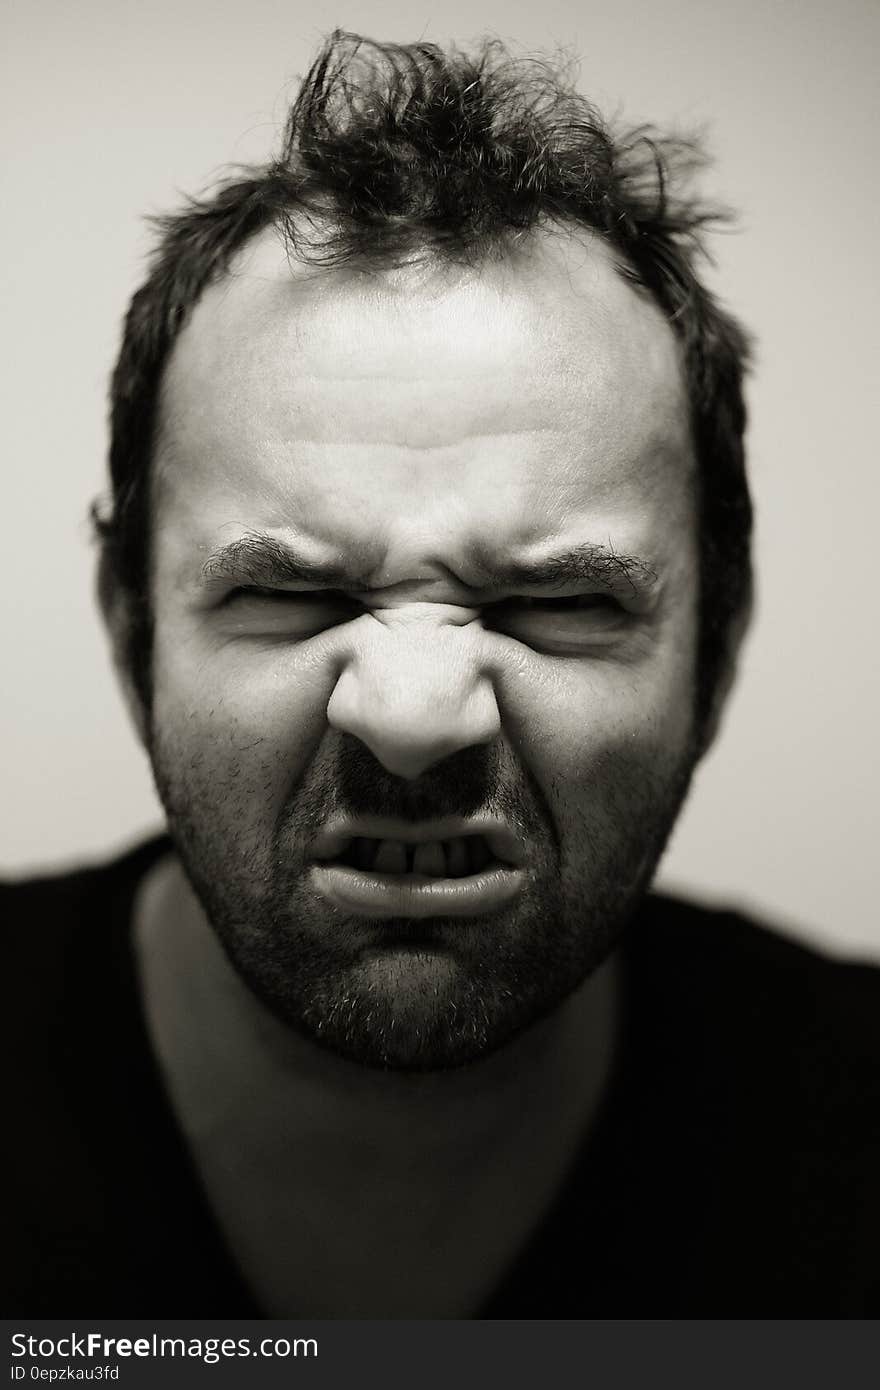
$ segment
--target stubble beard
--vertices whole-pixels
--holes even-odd
[[[409,784],[388,774],[363,745],[343,736],[324,749],[287,797],[283,812],[261,842],[250,826],[270,771],[227,764],[222,772],[205,773],[206,760],[187,759],[157,738],[150,749],[156,783],[184,870],[230,961],[255,996],[287,1025],[332,1052],[365,1066],[404,1071],[436,1070],[474,1064],[550,1013],[608,958],[648,885],[686,793],[695,760],[691,752],[660,774],[620,761],[601,806],[560,843],[552,812],[538,784],[515,763],[509,750],[478,747],[463,750]],[[344,914],[311,887],[309,849],[318,831],[339,811],[423,820],[449,815],[493,814],[513,825],[529,848],[523,891],[503,910],[480,917],[368,920]]]

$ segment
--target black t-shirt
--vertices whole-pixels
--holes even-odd
[[[699,1317],[866,1317],[880,1313],[880,970],[830,962],[734,915],[650,894],[629,930],[622,954],[623,1041],[599,1119],[548,1214],[479,1315],[486,1318]],[[261,1317],[223,1244],[165,1097],[142,1016],[131,942],[132,904],[136,886],[169,844],[157,839],[107,867],[3,887],[5,1003],[7,1033],[5,1314],[34,1317]]]

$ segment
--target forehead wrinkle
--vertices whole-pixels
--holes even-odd
[[[253,299],[244,274],[208,291],[174,347],[161,387],[154,472],[161,489],[171,480],[190,526],[209,508],[271,532],[297,502],[299,486],[330,503],[306,513],[327,543],[339,545],[338,505],[352,482],[351,518],[342,535],[382,531],[392,546],[387,502],[406,502],[408,462],[414,479],[429,481],[428,465],[436,469],[438,488],[430,497],[440,507],[444,482],[463,540],[462,516],[479,514],[482,534],[493,534],[492,513],[513,509],[521,494],[508,490],[504,468],[507,441],[512,441],[511,483],[523,482],[528,514],[542,513],[541,528],[561,526],[582,468],[591,490],[585,521],[614,501],[622,483],[655,502],[670,487],[662,456],[691,453],[677,346],[669,327],[624,284],[612,285],[608,302],[601,253],[582,284],[568,264],[563,267],[570,291],[562,301],[551,283],[545,297],[536,264],[522,280],[509,276],[517,329],[529,329],[513,370],[495,371],[511,347],[504,330],[512,305],[493,282],[489,298],[504,314],[500,327],[490,315],[489,355],[481,364],[500,380],[494,393],[462,369],[460,352],[480,345],[467,335],[454,345],[441,341],[442,387],[422,370],[429,344],[417,333],[420,355],[400,354],[401,386],[395,395],[392,375],[353,393],[351,409],[335,409],[332,394],[299,350],[288,360],[283,347],[321,329],[314,302],[301,318],[287,280],[280,287],[268,262]],[[334,318],[334,334],[348,349],[336,369],[360,377],[362,362],[350,349],[370,344],[371,315],[352,338],[347,335],[356,303],[343,287],[329,293],[329,281],[313,299],[349,308]],[[369,478],[370,457],[354,458],[357,448],[374,449],[379,472],[375,485]],[[382,343],[413,296],[405,294],[383,329]],[[455,384],[469,381],[475,388],[456,411]],[[389,309],[382,289],[373,293],[372,311]],[[438,510],[433,523],[451,540],[447,517]],[[448,447],[456,474],[444,476],[443,450]],[[469,278],[463,322],[476,302]],[[477,276],[477,320],[482,324],[484,307]],[[226,341],[231,326],[244,334],[238,345]],[[643,404],[640,410],[629,410],[630,387]],[[461,465],[472,465],[476,482],[471,487]],[[426,492],[408,505],[417,516]],[[322,385],[298,395],[296,383]],[[321,420],[339,434],[323,437]],[[391,359],[379,355],[383,373]],[[537,274],[539,296],[530,294]],[[435,300],[442,309],[447,288]],[[385,492],[388,480],[400,493]],[[265,330],[275,324],[282,337]],[[395,408],[408,400],[410,412]]]
[[[539,238],[530,257],[520,260],[516,275],[507,264],[477,267],[446,282],[440,295],[425,295],[419,282],[402,296],[382,283],[365,288],[334,272],[314,280],[290,265],[273,235],[262,234],[247,249],[248,255],[235,274],[208,288],[180,337],[191,337],[194,324],[205,315],[213,331],[200,335],[202,366],[210,370],[218,362],[219,336],[247,337],[249,360],[256,343],[268,337],[276,351],[280,340],[303,368],[303,356],[311,356],[313,368],[329,349],[336,374],[345,363],[352,370],[350,380],[373,375],[375,325],[408,342],[420,324],[431,326],[439,340],[455,341],[456,355],[467,360],[470,371],[482,365],[471,351],[472,337],[458,332],[462,311],[469,324],[495,326],[501,313],[506,326],[504,359],[510,351],[510,333],[552,352],[561,343],[567,352],[570,329],[592,319],[607,347],[612,344],[629,365],[636,342],[642,343],[646,317],[663,326],[663,337],[675,338],[657,309],[642,299],[619,273],[600,242],[579,248],[573,265],[567,256],[549,255]],[[394,370],[409,372],[417,360],[407,356]],[[359,323],[366,326],[363,340],[350,330]],[[560,299],[560,281],[566,288]]]

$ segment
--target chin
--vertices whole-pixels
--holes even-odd
[[[518,962],[483,959],[477,963],[468,955],[458,955],[441,941],[386,940],[348,962],[324,962],[322,968],[265,971],[265,961],[234,960],[238,972],[261,1002],[290,1029],[335,1056],[365,1067],[395,1072],[435,1072],[468,1067],[492,1056],[554,1011],[601,961],[595,952],[559,955],[548,951],[544,970],[535,970],[533,957]]]

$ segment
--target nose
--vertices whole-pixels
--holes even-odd
[[[436,763],[469,746],[490,742],[500,733],[501,721],[492,682],[477,660],[472,636],[464,627],[418,624],[416,629],[399,631],[375,622],[369,641],[353,652],[343,668],[327,705],[329,725],[362,741],[389,772],[401,778],[415,779]]]

